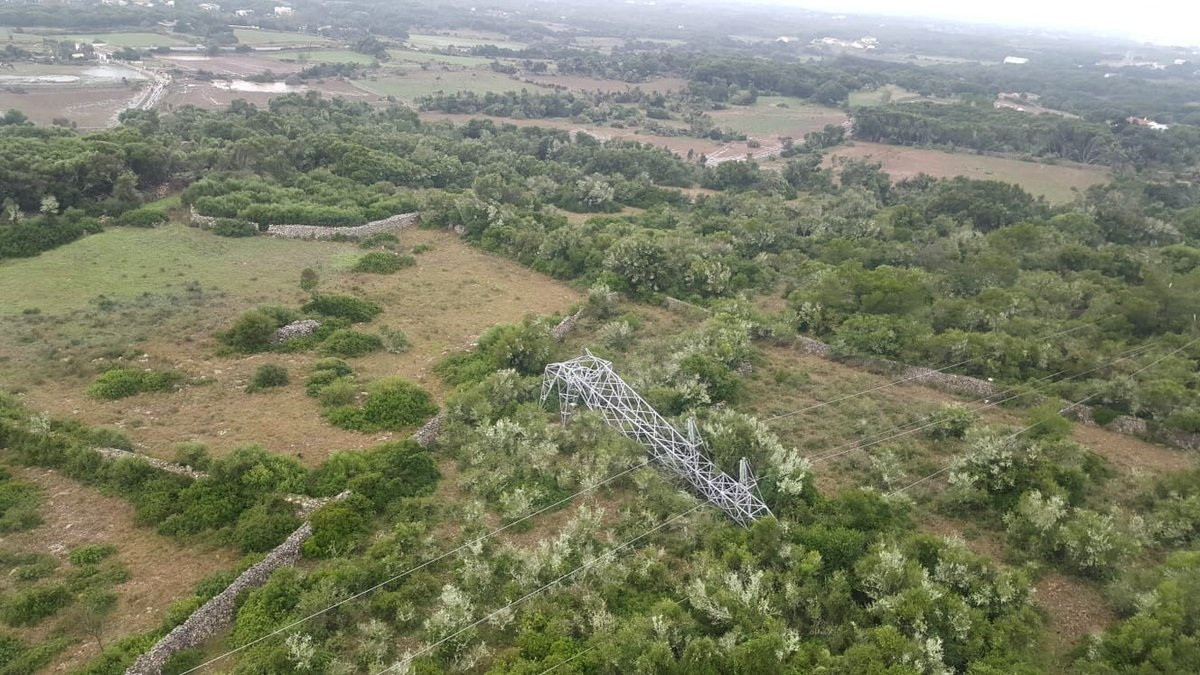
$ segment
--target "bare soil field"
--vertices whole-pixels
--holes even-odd
[[[0,288],[27,275],[59,277],[58,269],[78,269],[57,288],[44,287],[33,295],[73,296],[82,307],[99,292],[115,300],[148,290],[176,293],[164,285],[174,275],[159,266],[165,261],[206,290],[190,305],[157,306],[158,319],[130,309],[126,320],[131,332],[91,337],[85,347],[71,346],[72,335],[89,330],[85,320],[68,313],[64,323],[36,329],[42,340],[28,343],[22,335],[0,334],[0,374],[13,386],[29,385],[21,396],[29,408],[123,430],[143,453],[170,459],[178,442],[192,440],[205,443],[216,456],[251,442],[315,465],[337,450],[363,448],[403,434],[362,434],[338,429],[322,421],[317,403],[302,391],[309,365],[319,357],[316,353],[217,357],[215,333],[226,328],[239,313],[259,304],[300,305],[306,296],[295,286],[301,269],[311,266],[320,272],[324,291],[349,293],[379,302],[385,312],[361,330],[377,333],[382,326],[405,331],[412,346],[404,355],[382,352],[350,361],[361,381],[399,374],[416,381],[441,400],[447,392],[429,370],[443,355],[469,347],[482,332],[494,324],[565,309],[582,297],[575,290],[506,260],[479,252],[449,233],[411,229],[400,236],[405,247],[428,243],[433,249],[416,257],[417,264],[392,275],[357,274],[346,271],[363,252],[353,245],[268,239],[230,240],[183,227],[173,226],[140,232],[115,231],[93,236],[35,258],[0,267]],[[145,394],[107,403],[84,395],[95,369],[86,365],[74,376],[34,377],[50,361],[64,357],[84,364],[106,345],[120,349],[132,347],[146,356],[133,358],[134,365],[177,368],[191,377],[210,380],[169,393]],[[287,366],[293,383],[268,392],[249,394],[243,390],[255,368],[267,362]],[[161,251],[153,261],[129,253],[149,247]],[[15,293],[14,307],[26,307],[36,299]],[[124,275],[106,281],[105,270],[120,268]],[[44,355],[49,344],[63,345],[53,358]]]
[[[205,70],[222,76],[241,77],[258,74],[268,70],[283,75],[297,72],[303,68],[303,64],[287,62],[261,55],[251,54],[223,54],[215,56],[196,54],[173,54],[157,56],[153,62],[186,71]]]
[[[174,81],[163,100],[162,106],[169,109],[179,106],[192,105],[203,108],[222,108],[239,99],[264,107],[273,98],[288,93],[303,93],[310,90],[317,90],[328,96],[336,96],[353,99],[373,99],[372,95],[343,80],[330,79],[310,82],[299,86],[284,85],[276,82],[274,86],[253,87],[257,89],[267,89],[267,91],[249,91],[229,87],[226,82],[206,82],[195,80]]]
[[[842,157],[868,160],[882,163],[884,169],[895,181],[924,173],[937,177],[965,176],[970,178],[996,180],[1018,184],[1033,194],[1043,196],[1053,203],[1071,202],[1076,192],[1095,184],[1107,182],[1112,175],[1103,167],[1063,163],[1052,165],[1010,158],[971,154],[855,141],[853,145],[831,149],[826,158],[826,166],[832,166],[835,158]]]
[[[108,496],[48,469],[15,467],[11,469],[16,476],[37,484],[44,492],[39,512],[45,522],[34,530],[4,536],[3,545],[27,552],[49,554],[65,565],[68,551],[85,544],[114,544],[118,549],[116,556],[129,570],[131,579],[113,588],[118,596],[117,608],[106,620],[103,635],[106,644],[117,638],[151,629],[163,620],[165,611],[174,600],[190,595],[197,582],[215,572],[234,567],[239,557],[229,549],[184,545],[151,529],[134,527],[134,508],[125,500]],[[88,640],[69,647],[55,658],[54,664],[47,669],[61,672],[79,666],[98,653],[96,642]],[[64,611],[62,618],[50,619],[33,628],[11,630],[34,644],[49,637],[59,622],[66,619]]]
[[[108,127],[112,120],[138,92],[138,86],[117,86],[113,87],[28,87],[23,90],[27,93],[15,93],[10,89],[0,89],[0,110],[17,109],[27,115],[29,119],[39,124],[49,124],[56,118],[65,118],[76,123],[81,129],[98,129]]]

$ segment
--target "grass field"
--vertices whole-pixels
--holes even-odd
[[[234,28],[233,32],[239,43],[249,45],[253,47],[266,46],[298,47],[326,45],[333,43],[327,38],[300,32],[271,31],[258,29]]]
[[[409,46],[418,49],[451,48],[466,48],[489,45],[504,49],[520,50],[528,47],[526,43],[510,40],[498,34],[492,35],[481,33],[459,32],[448,35],[418,34],[411,34],[407,42]]]
[[[52,35],[46,36],[52,39],[80,42],[101,42],[118,47],[143,48],[150,48],[160,46],[182,46],[196,44],[197,41],[182,36],[171,34],[147,32],[115,32],[111,33],[84,33],[65,35]]]
[[[313,50],[294,50],[264,53],[266,57],[278,61],[293,61],[303,64],[330,63],[349,63],[363,65],[368,65],[377,61],[374,56],[346,50],[320,49]]]
[[[1044,196],[1053,203],[1071,202],[1077,191],[1110,180],[1111,174],[1103,167],[1063,163],[1054,165],[1008,158],[861,142],[856,142],[851,146],[832,149],[827,156],[827,164],[839,157],[866,159],[882,163],[884,170],[897,180],[925,173],[935,177],[965,176],[971,178],[996,180],[1018,184],[1033,194]]]
[[[256,238],[227,239],[176,224],[157,229],[113,229],[32,258],[0,263],[0,383],[23,392],[30,408],[123,430],[144,453],[170,458],[176,443],[189,440],[204,442],[217,455],[252,441],[314,465],[336,450],[364,448],[392,435],[368,435],[336,429],[321,419],[317,402],[303,393],[303,381],[316,353],[217,356],[214,336],[245,310],[261,304],[300,306],[307,296],[297,286],[300,270],[310,266],[320,272],[322,291],[354,294],[380,303],[385,312],[362,330],[378,333],[382,326],[405,331],[413,347],[402,355],[381,352],[352,361],[363,380],[398,374],[418,382],[440,399],[446,392],[429,368],[445,354],[465,348],[493,324],[563,310],[581,297],[576,291],[509,261],[479,252],[449,233],[412,229],[401,234],[403,245],[430,244],[433,250],[416,256],[417,264],[394,275],[362,275],[347,271],[363,251],[353,244]],[[124,353],[136,363],[180,369],[191,378],[209,378],[172,393],[145,394],[108,403],[83,395],[96,370],[93,359]],[[265,363],[283,364],[292,373],[292,384],[266,394],[246,394],[243,388],[256,367]],[[38,314],[21,314],[23,309],[37,307]]]
[[[503,74],[483,69],[459,71],[413,71],[403,75],[391,74],[355,81],[355,85],[380,96],[391,96],[407,101],[441,91],[448,93],[462,91],[473,91],[479,93],[518,90],[523,88],[534,89],[535,86],[519,82]]]
[[[490,64],[492,59],[481,57],[454,55],[448,55],[426,52],[421,52],[406,50],[392,49],[387,51],[392,60],[391,63],[442,64],[467,67],[476,67]]]
[[[43,38],[39,34],[28,32],[33,29],[22,29],[19,33],[16,28],[8,27],[0,27],[0,43],[27,47],[41,44]]]
[[[828,124],[839,124],[846,119],[845,113],[837,109],[812,104],[798,98],[775,96],[760,96],[753,106],[732,106],[728,109],[710,113],[715,122],[722,127],[729,127],[752,136],[767,138],[790,136],[798,140],[806,133],[819,130]]]

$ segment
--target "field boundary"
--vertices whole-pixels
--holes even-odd
[[[356,238],[378,233],[408,229],[419,224],[420,212],[411,212],[398,214],[357,226],[334,227],[291,224],[272,224],[263,229],[262,224],[255,224],[262,233],[274,237],[299,239],[325,240],[340,236]],[[220,218],[200,214],[193,205],[190,209],[190,225],[205,230],[212,229]]]

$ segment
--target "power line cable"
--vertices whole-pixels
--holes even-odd
[[[858,392],[849,394],[833,399],[815,404],[793,411],[772,416],[761,421],[767,423],[817,409],[907,382],[926,378],[935,373],[943,373],[951,369],[982,359],[985,355],[980,355],[963,360],[938,369],[902,378]],[[1095,324],[1095,320],[1075,327],[1039,338],[1039,341],[1044,341],[1072,333]]]
[[[539,509],[463,544],[451,550],[413,566],[387,579],[303,617],[288,623],[249,642],[229,650],[183,672],[184,675],[203,668],[298,626],[341,606],[369,594],[402,578],[454,555],[472,546],[513,527],[518,524],[568,502],[581,495],[591,491],[650,464],[654,460],[646,460],[578,491],[551,504]]]
[[[889,492],[886,496],[892,497],[904,491],[938,476],[954,467],[955,461],[950,461],[947,465],[940,468],[936,471],[915,480],[911,483]],[[1200,337],[1197,337],[1186,345],[1176,348],[1147,364],[1129,374],[1130,377],[1150,369],[1167,359],[1195,344],[1200,341]],[[1001,439],[1006,441],[1019,436],[1041,424],[1045,423],[1045,419],[1040,419],[1036,422],[1026,425]],[[1072,408],[1078,407],[1095,398],[1100,392],[1088,395],[1057,412],[1061,414],[1068,411]]]
[[[536,589],[518,598],[431,644],[426,646],[376,674],[380,675],[405,666],[417,658],[446,642],[506,611],[526,600],[558,584],[576,574],[617,553],[649,535],[690,514],[704,506],[705,502],[701,502],[691,508],[669,519],[599,556],[594,558]]]
[[[860,439],[837,446],[824,453],[808,458],[812,464],[835,458],[917,432],[935,425],[939,422],[934,421],[885,437],[864,442]],[[993,400],[992,395],[976,399],[970,403],[985,401],[983,405],[973,408],[967,411],[973,413],[995,407],[1009,401],[1038,392],[1037,390],[1019,391],[1020,387],[1012,387],[999,393],[1003,394],[1012,391],[1016,393]],[[1151,349],[1154,345],[1143,345],[1128,350],[1120,357],[1093,368],[1060,380],[1060,382],[1067,381],[1098,371]],[[937,414],[933,414],[893,427],[900,428],[935,418]],[[1035,380],[1035,386],[1067,371],[1064,370]]]

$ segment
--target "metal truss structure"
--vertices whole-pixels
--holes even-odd
[[[568,361],[550,364],[546,367],[541,396],[543,403],[557,387],[564,423],[581,400],[589,409],[599,412],[605,421],[626,436],[646,446],[654,460],[689,484],[702,496],[743,526],[760,517],[772,514],[756,491],[756,480],[745,458],[740,461],[738,480],[718,469],[707,457],[706,448],[693,419],[688,420],[686,433],[680,432],[664,418],[615,372],[611,362],[598,358],[587,351],[584,355]]]

